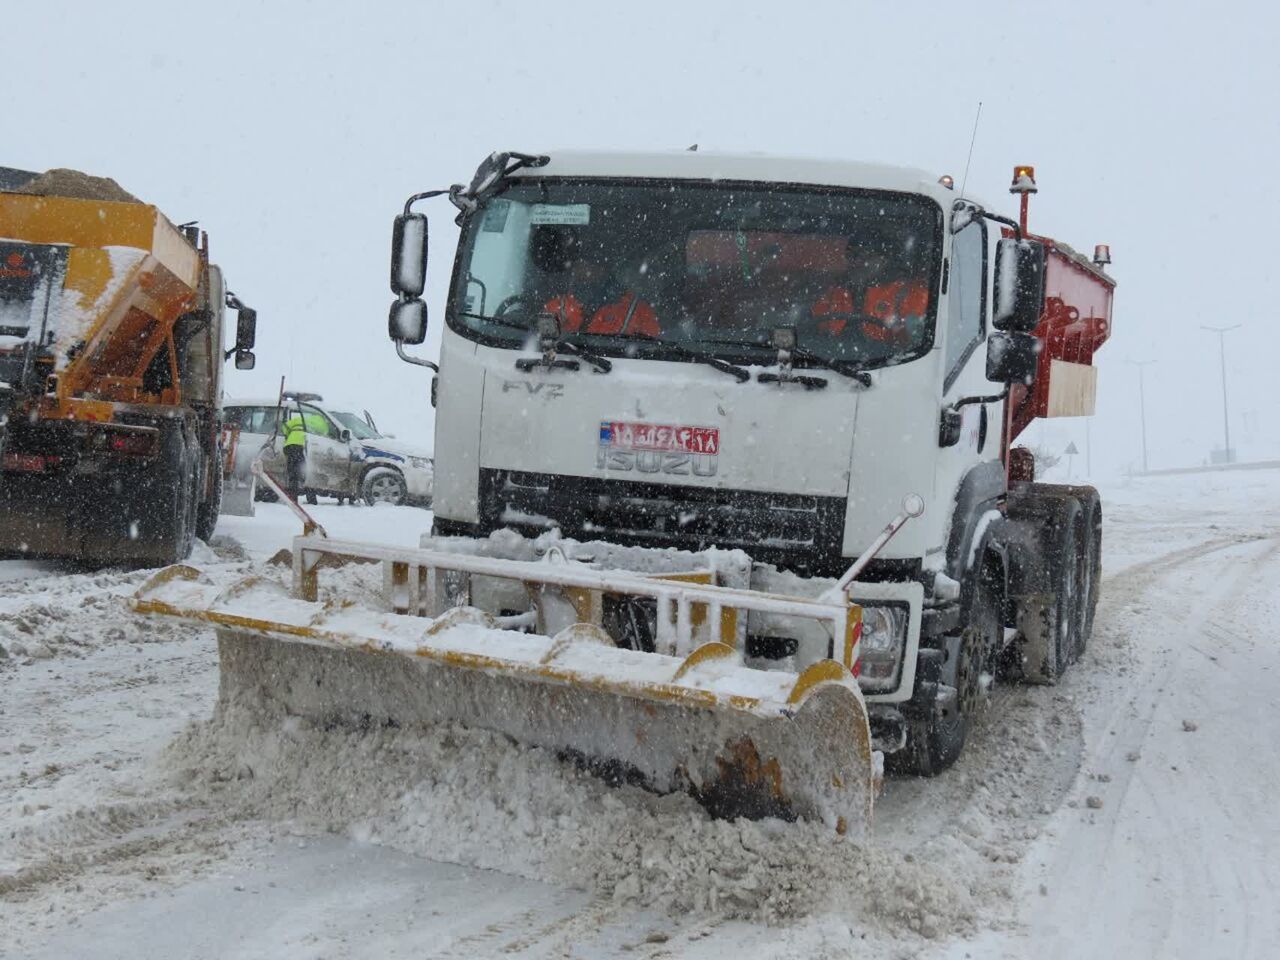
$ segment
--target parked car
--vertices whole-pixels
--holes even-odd
[[[369,503],[408,503],[431,505],[434,461],[425,450],[381,433],[367,411],[354,412],[354,407],[326,404],[320,394],[285,392],[282,407],[273,399],[228,400],[224,405],[224,423],[240,430],[236,458],[261,456],[266,471],[283,486],[285,478],[284,436],[283,421],[300,412],[307,435],[307,452],[304,490],[310,503],[319,495],[336,497],[340,501],[361,499]],[[260,486],[260,496],[272,496]]]

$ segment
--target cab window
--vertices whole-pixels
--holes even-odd
[[[975,346],[982,340],[986,292],[986,240],[985,225],[975,220],[958,233],[953,240],[948,295],[949,316],[946,336],[945,365],[947,372],[945,388],[949,389]]]

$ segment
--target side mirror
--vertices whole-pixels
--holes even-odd
[[[410,345],[416,345],[424,342],[427,328],[427,305],[422,299],[398,299],[391,304],[388,325],[388,336],[394,341]]]
[[[998,330],[1028,333],[1036,327],[1043,309],[1045,254],[1044,246],[1039,241],[1003,237],[998,243],[995,276],[995,309],[993,313],[993,326]]]
[[[346,428],[342,428],[339,430],[338,437],[339,441],[345,443],[350,442],[351,438],[351,431]]]
[[[256,365],[256,359],[255,355],[251,350],[243,349],[237,349],[235,352],[235,368],[238,370],[253,370]]]
[[[397,216],[394,221],[393,232],[390,285],[393,292],[404,297],[417,298],[424,292],[427,268],[428,224],[427,217],[422,214],[411,213]]]
[[[1031,334],[1019,332],[991,333],[987,342],[986,375],[988,380],[999,383],[1031,385],[1037,371],[1042,342]]]
[[[256,320],[257,314],[255,309],[247,307],[240,307],[238,313],[236,343],[235,349],[239,352],[252,350],[256,341]]]

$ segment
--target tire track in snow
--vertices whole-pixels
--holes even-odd
[[[1213,716],[1216,696],[1201,679],[1204,669],[1226,657],[1220,645],[1216,662],[1190,639],[1197,624],[1239,608],[1241,598],[1266,580],[1259,572],[1275,564],[1280,544],[1264,534],[1229,536],[1171,552],[1128,568],[1116,581],[1101,614],[1097,663],[1064,686],[1088,700],[1086,764],[1095,780],[1080,779],[1073,794],[1098,794],[1103,804],[1100,810],[1061,811],[1055,829],[1059,834],[1046,876],[1050,897],[1063,899],[1031,920],[1057,950],[1048,956],[1111,955],[1222,955],[1219,922],[1244,933],[1233,946],[1252,957],[1255,944],[1246,892],[1258,889],[1258,877],[1246,879],[1236,858],[1221,856],[1217,845],[1235,838],[1215,835],[1216,820],[1232,819],[1231,800],[1210,768],[1189,762],[1180,748],[1205,742],[1176,738],[1213,736],[1206,731],[1182,733],[1179,726],[1188,713]],[[1110,869],[1136,882],[1147,877],[1145,895],[1138,898],[1098,879]],[[1196,573],[1214,554],[1249,554]],[[1085,916],[1095,918],[1086,938],[1074,926]],[[1196,907],[1217,896],[1211,915]],[[1113,708],[1103,716],[1098,709],[1109,701]]]

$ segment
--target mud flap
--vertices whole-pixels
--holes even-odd
[[[1055,597],[1051,594],[1039,593],[1026,595],[1018,599],[1017,628],[1020,635],[1021,667],[1023,678],[1030,683],[1051,685],[1057,682],[1059,675],[1059,659],[1055,634],[1055,624],[1052,615]]]

